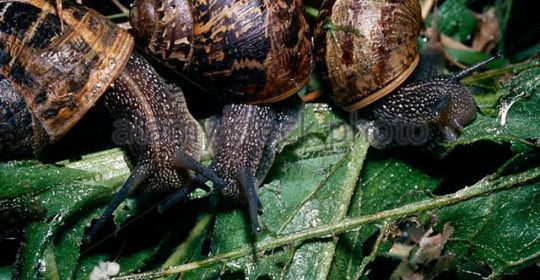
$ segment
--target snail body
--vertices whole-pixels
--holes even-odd
[[[444,69],[444,53],[441,46],[436,46],[436,37],[419,53],[416,42],[421,20],[420,6],[418,0],[395,1],[373,0],[325,0],[322,5],[315,36],[316,60],[325,78],[332,88],[330,94],[333,101],[339,106],[348,111],[360,110],[367,119],[362,119],[355,125],[366,131],[373,146],[384,149],[397,145],[412,145],[430,149],[442,142],[455,140],[465,125],[473,121],[476,115],[476,105],[472,97],[472,90],[459,82],[461,78],[482,67],[491,60],[484,61],[452,75],[442,75],[440,69]]]
[[[288,136],[291,131],[298,125],[302,111],[302,104],[299,98],[289,98],[278,103],[266,105],[255,105],[234,103],[225,105],[221,112],[211,117],[206,121],[205,125],[212,162],[209,167],[225,182],[225,186],[219,189],[221,195],[233,201],[247,201],[250,217],[254,231],[261,231],[258,222],[257,213],[262,207],[257,194],[257,188],[262,184],[274,161],[277,144]]]
[[[96,12],[81,5],[64,1],[61,18],[56,14],[55,7],[47,0],[28,0],[23,2],[0,3],[0,90],[0,99],[2,106],[0,113],[0,148],[2,160],[38,156],[40,152],[60,139],[78,122],[91,107],[102,100],[123,127],[126,137],[118,144],[126,146],[134,166],[131,175],[110,203],[87,237],[91,238],[127,195],[144,185],[143,191],[148,193],[177,189],[193,178],[192,170],[217,182],[222,182],[211,170],[205,168],[198,162],[201,151],[201,133],[197,123],[186,109],[182,95],[172,95],[152,67],[138,54],[132,51],[133,39],[129,34]],[[61,32],[60,18],[65,22]]]
[[[233,200],[247,201],[254,228],[258,231],[257,212],[260,207],[257,191],[273,162],[277,142],[285,137],[296,125],[301,108],[299,98],[291,96],[307,83],[312,67],[312,44],[308,25],[303,15],[301,1],[219,0],[194,1],[178,0],[169,1],[157,0],[136,0],[131,8],[130,21],[135,36],[145,49],[201,84],[214,99],[225,104],[220,112],[208,120],[207,127],[213,158],[211,167],[227,184],[218,190],[223,196]],[[180,193],[178,197],[183,198],[186,193]]]

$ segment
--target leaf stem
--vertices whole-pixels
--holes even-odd
[[[372,248],[370,255],[364,258],[361,263],[360,267],[354,277],[355,280],[359,280],[364,273],[365,270],[368,264],[372,262],[376,257],[381,243],[388,230],[389,226],[389,224],[386,220],[380,227],[378,236],[375,243]]]
[[[477,197],[518,186],[536,179],[540,178],[540,167],[537,167],[517,174],[504,177],[491,181],[485,178],[481,180],[474,185],[463,189],[455,193],[438,197],[434,199],[408,204],[401,207],[363,216],[344,219],[334,224],[324,225],[311,228],[286,235],[269,240],[262,241],[255,244],[254,247],[248,246],[241,247],[233,251],[215,256],[207,259],[173,267],[165,270],[160,270],[120,277],[111,278],[116,280],[139,279],[147,279],[154,278],[200,268],[238,258],[257,252],[262,252],[287,245],[292,244],[296,244],[311,239],[326,237],[333,234],[337,234],[352,230],[366,224],[398,218],[428,211],[452,205]]]
[[[169,257],[162,266],[164,269],[177,265],[179,261],[183,261],[187,259],[191,253],[191,248],[190,244],[198,243],[202,238],[206,232],[211,221],[214,213],[203,213],[195,226],[191,231],[185,241],[181,243],[173,253]]]
[[[113,20],[113,19],[126,18],[129,16],[129,11],[128,13],[122,12],[120,13],[114,14],[107,16],[108,19]]]
[[[487,278],[488,280],[500,278],[502,276],[502,272],[511,267],[516,267],[521,266],[532,260],[538,259],[540,256],[540,252],[536,252],[536,253],[521,259],[507,263],[504,269],[501,269],[496,272],[495,272]]]

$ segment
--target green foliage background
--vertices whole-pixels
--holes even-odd
[[[122,279],[146,279],[151,277],[171,279],[239,279],[387,279],[401,260],[388,252],[395,242],[398,225],[405,220],[414,220],[438,233],[448,223],[453,229],[442,255],[453,256],[452,265],[438,277],[468,279],[497,278],[522,272],[522,276],[540,265],[540,149],[540,93],[539,42],[514,39],[535,37],[534,30],[513,31],[523,9],[517,1],[478,1],[446,0],[439,9],[438,28],[448,36],[466,44],[471,37],[477,22],[472,10],[495,8],[502,36],[497,47],[506,56],[490,70],[467,78],[466,82],[482,89],[475,95],[481,111],[474,123],[466,127],[461,137],[445,147],[450,151],[446,158],[436,159],[405,150],[377,151],[369,147],[362,137],[324,104],[307,104],[301,124],[280,146],[276,161],[260,191],[264,210],[260,216],[263,233],[252,235],[243,206],[220,204],[215,212],[211,206],[213,199],[200,193],[163,216],[134,199],[127,200],[115,213],[114,222],[117,229],[128,227],[116,236],[101,235],[103,242],[91,247],[81,244],[84,233],[129,174],[122,151],[115,149],[86,155],[76,160],[45,164],[35,161],[17,161],[0,164],[0,252],[5,255],[0,263],[0,278],[86,279],[99,260],[120,263]],[[470,64],[490,56],[486,53],[448,49],[453,58],[461,63]],[[14,239],[21,242],[19,251],[14,249]],[[143,233],[144,228],[151,228],[154,233]],[[305,1],[314,6],[317,1]]]

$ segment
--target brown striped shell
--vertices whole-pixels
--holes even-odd
[[[306,83],[312,68],[311,43],[308,24],[304,18],[300,0],[274,0],[270,1],[258,0],[200,0],[196,1],[178,0],[136,0],[133,4],[130,20],[135,36],[140,39],[148,51],[158,56],[180,70],[185,71],[200,84],[211,92],[219,92],[221,100],[252,103],[270,103],[279,101],[293,94]]]
[[[22,96],[27,106],[49,137],[50,143],[62,137],[94,104],[125,67],[132,50],[133,42],[131,35],[91,9],[65,2],[62,17],[64,24],[64,30],[61,29],[54,1],[38,0],[24,0],[17,2],[3,4],[0,11],[0,74],[10,80],[15,88]]]
[[[316,57],[319,66],[332,87],[332,97],[336,104],[349,111],[355,110],[366,106],[370,104],[396,89],[414,70],[419,60],[416,41],[421,22],[421,12],[418,0],[325,0],[322,5],[317,30],[315,36],[317,52]]]

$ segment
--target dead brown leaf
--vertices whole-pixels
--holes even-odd
[[[472,42],[472,48],[477,51],[490,52],[496,45],[500,38],[500,31],[499,27],[495,13],[495,9],[494,7],[481,14],[476,14],[478,22],[474,36]]]
[[[445,245],[453,231],[453,229],[449,224],[445,224],[442,232],[433,236],[433,228],[427,230],[416,244],[412,245],[407,245],[400,243],[395,243],[390,251],[395,256],[401,255],[402,261],[391,275],[391,279],[416,280],[423,280],[432,279],[441,272],[449,268],[453,258],[451,256],[441,255]],[[417,232],[418,227],[413,230]]]

